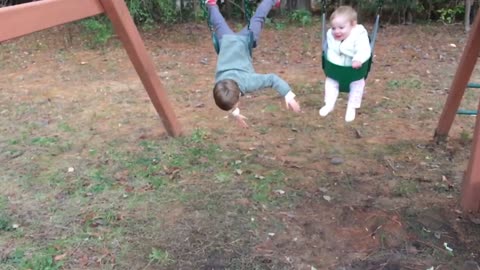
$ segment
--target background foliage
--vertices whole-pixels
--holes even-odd
[[[440,21],[447,24],[457,23],[463,21],[465,16],[465,0],[383,0],[382,23],[399,24],[408,24],[418,22],[433,22]],[[200,6],[200,0],[125,0],[132,16],[137,25],[145,29],[151,28],[157,24],[169,25],[192,21],[205,21],[206,15]],[[365,20],[370,21],[377,11],[379,0],[282,0],[282,10],[274,14],[275,18],[286,19],[285,21],[299,25],[306,26],[311,24],[313,16],[318,16],[323,13],[322,5],[325,1],[326,12],[330,13],[339,5],[353,5],[360,14],[360,21]],[[87,19],[81,22],[86,31],[95,33],[92,43],[93,46],[104,44],[112,37],[112,29],[104,15]],[[244,9],[243,0],[217,0],[226,19],[242,20]],[[0,0],[0,6],[19,4],[32,0]],[[470,17],[474,17],[479,5],[480,0],[474,0],[473,11]],[[261,0],[252,0],[252,10]],[[284,22],[274,22],[275,27],[282,26]]]

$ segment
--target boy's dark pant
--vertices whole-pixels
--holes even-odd
[[[248,35],[249,31],[253,32],[255,42],[258,43],[259,37],[265,21],[265,19],[271,9],[275,3],[275,0],[263,0],[257,8],[255,13],[250,20],[250,29],[246,26],[240,31],[236,34],[243,35]],[[216,5],[207,5],[210,15],[210,19],[220,43],[222,38],[224,34],[235,34],[228,25]]]

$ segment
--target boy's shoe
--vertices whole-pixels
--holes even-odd
[[[320,116],[324,117],[328,115],[332,110],[333,112],[334,106],[328,105],[326,105],[322,107],[319,111]]]
[[[272,9],[276,9],[280,8],[281,4],[281,0],[276,0],[274,5]]]
[[[355,118],[356,111],[355,108],[351,108],[347,107],[347,108],[345,116],[345,120],[346,122],[350,122],[354,120]]]
[[[217,1],[218,0],[205,0],[205,2],[207,5],[211,5],[212,6],[216,5]]]

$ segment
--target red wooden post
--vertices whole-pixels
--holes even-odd
[[[158,114],[160,115],[164,125],[170,135],[175,136],[180,136],[182,132],[172,107],[169,101],[165,90],[156,73],[154,65],[146,50],[145,46],[135,25],[127,7],[123,0],[100,0],[105,10],[106,14],[112,22],[114,28],[125,48],[129,57],[133,64]]]
[[[477,115],[472,147],[471,154],[464,180],[463,179],[461,204],[463,209],[467,211],[480,211],[480,115]],[[478,110],[480,112],[480,101],[479,99]]]
[[[100,0],[105,10],[105,12],[112,22],[115,30],[123,44],[142,82],[146,89],[155,108],[163,121],[164,126],[171,135],[178,136],[182,133],[172,108],[168,100],[166,92],[155,71],[154,65],[147,52],[144,44],[130,15],[127,7],[124,1],[112,0]]]
[[[479,55],[480,53],[480,13],[477,15],[471,30],[469,38],[465,47],[458,67],[450,88],[448,97],[444,107],[436,129],[434,137],[437,142],[445,141],[447,137],[464,94],[465,90],[470,79]]]

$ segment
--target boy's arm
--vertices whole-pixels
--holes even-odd
[[[252,73],[245,77],[245,84],[243,89],[245,93],[249,93],[265,89],[272,88],[278,92],[280,96],[285,97],[291,90],[290,86],[285,81],[275,74],[260,74]]]
[[[288,84],[276,74],[252,74],[248,76],[246,81],[244,90],[246,94],[247,93],[256,91],[268,88],[272,88],[278,92],[280,96],[284,97],[288,108],[292,108],[296,112],[300,112],[300,108],[299,104],[295,101],[295,95]]]

